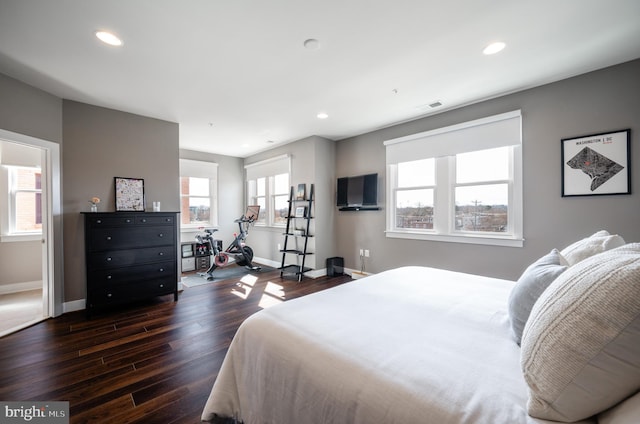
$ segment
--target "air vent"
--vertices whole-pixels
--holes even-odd
[[[430,103],[417,106],[417,109],[424,110],[428,110],[440,107],[443,105],[441,101],[435,101]]]

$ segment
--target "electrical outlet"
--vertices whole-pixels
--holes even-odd
[[[364,254],[363,249],[360,249],[359,251],[360,253],[361,258]]]
[[[364,255],[365,257],[369,257],[370,256],[370,252],[367,248],[365,251],[364,249]]]

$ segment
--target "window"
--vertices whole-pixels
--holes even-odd
[[[12,166],[8,166],[10,223],[9,226],[11,234],[32,233],[40,234],[42,230],[42,212],[41,201],[42,197],[41,176],[41,172],[39,168],[32,168]]]
[[[458,125],[385,142],[387,153],[388,177],[387,237],[394,237],[513,246],[522,246],[522,200],[520,111],[516,111]]]
[[[42,237],[42,175],[39,167],[5,165],[1,167],[0,180],[2,187],[0,191],[0,205],[7,213],[1,215],[0,225],[2,229],[1,237],[2,241],[19,241],[36,240]]]
[[[248,204],[253,204],[260,205],[260,213],[256,224],[263,226],[285,226],[288,209],[288,201],[290,186],[290,160],[288,155],[285,155],[244,166],[246,170],[247,190],[247,200]]]
[[[217,217],[217,163],[180,159],[180,170],[181,216],[181,228],[191,229],[192,228],[216,226],[218,224]]]

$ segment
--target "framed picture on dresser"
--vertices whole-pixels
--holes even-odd
[[[145,211],[144,188],[144,180],[139,178],[134,178],[114,177],[115,185],[115,193],[116,211]]]

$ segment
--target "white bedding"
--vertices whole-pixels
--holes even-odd
[[[236,418],[246,424],[261,423],[285,424],[374,423],[494,424],[549,423],[526,414],[527,389],[520,367],[520,349],[512,339],[506,310],[508,297],[514,282],[422,267],[403,267],[290,301],[255,314],[244,322],[234,338],[202,415],[203,420],[211,420],[214,415]]]

